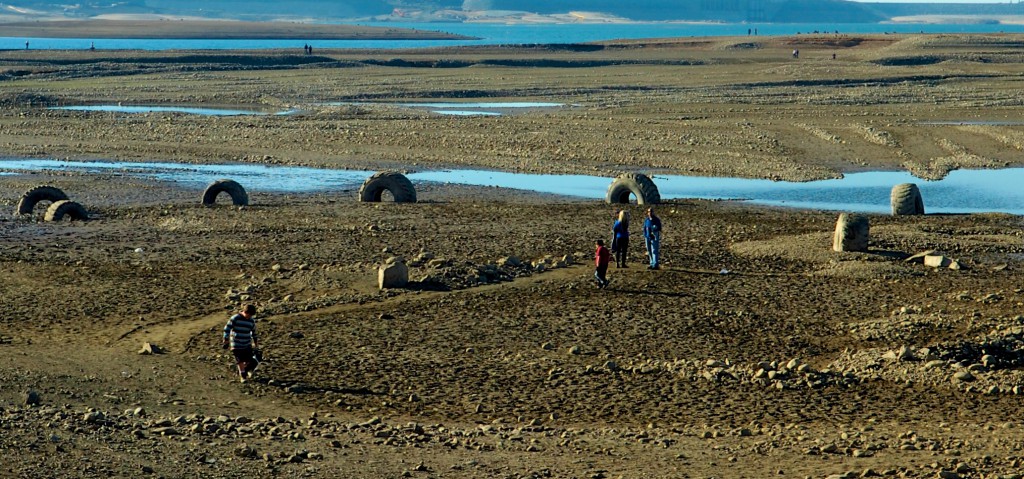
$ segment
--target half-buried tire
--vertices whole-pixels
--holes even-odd
[[[61,200],[53,203],[48,207],[44,217],[44,221],[53,222],[62,220],[66,217],[75,220],[85,221],[88,220],[88,212],[79,204],[69,200]]]
[[[386,191],[390,192],[396,203],[414,203],[417,201],[415,188],[409,179],[403,174],[393,171],[379,172],[369,177],[362,185],[359,190],[358,195],[360,202],[381,202],[383,193]]]
[[[890,197],[891,203],[892,215],[896,216],[903,215],[925,215],[923,200],[920,191],[917,185],[912,183],[903,183],[893,187]]]
[[[833,238],[833,250],[837,252],[867,252],[869,243],[870,231],[869,219],[867,216],[847,213],[842,213],[838,218]]]
[[[17,215],[27,215],[32,214],[36,205],[42,201],[48,201],[52,203],[63,200],[69,200],[68,196],[61,190],[53,186],[45,185],[32,188],[22,196],[17,205]]]
[[[228,193],[234,206],[244,206],[249,204],[249,199],[246,191],[240,184],[233,180],[227,179],[221,179],[211,183],[204,192],[202,202],[205,207],[213,206],[216,202],[217,196],[221,193]]]
[[[661,202],[660,193],[656,185],[650,178],[645,175],[637,173],[626,173],[617,177],[608,188],[606,198],[607,203],[614,204],[628,204],[630,201],[630,195],[636,196],[638,204],[642,205],[647,204],[656,204]]]

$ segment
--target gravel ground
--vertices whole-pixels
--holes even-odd
[[[628,268],[611,268],[608,290],[592,285],[593,242],[609,235],[611,208],[600,202],[500,189],[431,185],[414,204],[356,202],[354,190],[310,195],[255,193],[248,207],[200,207],[201,191],[117,175],[39,174],[0,176],[0,477],[602,477],[1019,478],[1024,465],[1022,411],[1024,330],[1020,217],[999,214],[900,216],[872,215],[868,252],[832,252],[836,212],[762,208],[728,202],[676,200],[657,206],[665,225],[663,269],[647,271],[637,235]],[[294,164],[366,169],[420,169],[459,164],[518,171],[584,173],[636,170],[791,179],[825,178],[856,170],[903,167],[923,176],[941,176],[952,168],[1016,165],[1021,138],[1015,77],[1021,68],[1006,36],[883,36],[862,38],[765,38],[749,49],[739,39],[611,43],[597,52],[498,48],[390,53],[395,59],[476,62],[473,68],[432,68],[368,65],[381,53],[324,52],[325,65],[285,68],[268,53],[237,52],[246,62],[139,52],[102,52],[106,60],[88,59],[85,52],[36,52],[38,59],[0,51],[0,150],[10,156]],[[579,106],[460,120],[397,108],[312,106],[337,100],[457,97],[536,98]],[[224,118],[50,111],[44,105],[117,102],[304,108],[299,115]],[[222,325],[243,302],[256,302],[265,360],[253,382],[239,384],[219,343]],[[90,211],[91,221],[44,222],[41,205],[27,218],[12,215],[21,194],[40,183],[57,186]],[[407,258],[411,283],[407,288],[380,290],[377,269],[394,255]],[[612,62],[597,67],[494,66],[506,60]],[[960,269],[930,267],[906,258],[929,249],[956,261]],[[1005,125],[929,125],[929,121],[997,118]],[[787,57],[794,44],[802,50],[799,63]]]

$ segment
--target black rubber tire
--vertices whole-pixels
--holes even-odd
[[[922,197],[919,189],[916,184],[910,183],[903,183],[893,187],[890,197],[892,213],[893,216],[904,215],[924,215],[925,211]]]
[[[867,252],[870,237],[869,218],[866,216],[857,214],[841,213],[837,221],[833,241],[833,250],[837,252],[852,251]]]
[[[660,193],[655,183],[648,176],[638,173],[626,173],[617,177],[608,188],[606,196],[607,203],[612,204],[628,204],[630,195],[634,195],[637,199],[638,205],[657,204],[661,201]]]
[[[66,216],[73,220],[79,220],[84,221],[88,220],[88,212],[79,204],[69,200],[61,200],[53,203],[48,207],[43,220],[49,222],[61,221]]]
[[[233,180],[227,179],[221,179],[213,182],[207,187],[203,194],[202,202],[204,206],[213,206],[216,202],[217,196],[221,193],[228,193],[234,206],[245,206],[249,204],[249,199],[246,191],[240,184]]]
[[[370,176],[361,186],[358,192],[358,197],[360,202],[381,202],[383,191],[389,191],[393,197],[396,203],[414,203],[417,201],[415,188],[409,179],[403,174],[393,171],[383,171]]]
[[[32,188],[22,196],[17,205],[17,215],[28,215],[33,213],[35,207],[39,202],[44,201],[55,202],[69,199],[67,195],[61,190],[53,186],[45,185]]]

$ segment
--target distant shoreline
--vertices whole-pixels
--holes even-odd
[[[472,37],[442,32],[404,28],[376,27],[352,25],[335,25],[280,22],[256,22],[188,19],[166,19],[162,20],[61,20],[2,23],[3,37],[50,38],[135,39],[296,39],[319,40],[468,40]]]

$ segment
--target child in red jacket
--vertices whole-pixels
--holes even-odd
[[[604,288],[611,282],[606,278],[606,274],[611,257],[609,250],[604,245],[603,240],[596,240],[595,263],[596,267],[595,274],[598,288]]]

